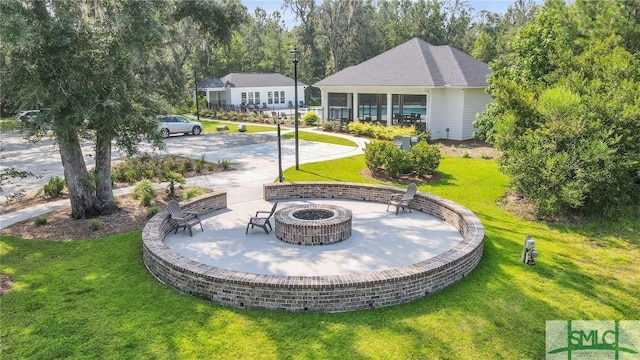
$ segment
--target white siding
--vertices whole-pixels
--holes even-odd
[[[464,111],[462,123],[463,123],[462,132],[462,140],[471,139],[475,130],[473,123],[478,113],[482,112],[485,108],[492,100],[490,96],[485,93],[484,89],[466,89],[464,95]]]
[[[248,88],[230,88],[227,92],[229,97],[227,100],[229,104],[236,105],[240,105],[242,102],[241,94],[244,92],[260,93],[260,107],[264,103],[266,103],[269,109],[275,108],[276,109],[284,109],[289,107],[289,100],[293,105],[294,103],[295,94],[293,85],[286,87],[270,87]],[[268,92],[285,92],[285,99],[284,103],[273,104],[269,104],[268,99]],[[298,86],[298,101],[304,101],[305,99],[304,92],[305,86]]]
[[[435,89],[431,91],[429,108],[430,112],[429,119],[430,119],[429,126],[431,139],[447,139],[462,140],[462,123],[464,100],[464,91],[461,89]]]

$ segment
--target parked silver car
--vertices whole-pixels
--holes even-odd
[[[202,124],[198,122],[191,121],[183,116],[177,115],[158,115],[157,118],[160,122],[159,128],[161,134],[163,138],[168,138],[172,134],[180,133],[187,134],[191,133],[195,135],[199,135],[202,131]]]
[[[16,120],[25,124],[27,124],[31,123],[33,119],[41,113],[41,110],[27,110],[21,112],[16,116]]]

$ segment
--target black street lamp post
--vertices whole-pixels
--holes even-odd
[[[197,77],[196,68],[195,65],[193,69],[194,73],[195,90],[195,94],[196,110],[197,120],[200,121],[199,110],[199,105],[197,91],[198,93],[198,84]]]
[[[299,170],[299,161],[298,128],[298,95],[297,76],[298,78],[297,70],[297,66],[299,61],[300,51],[296,48],[292,50],[291,49],[290,53],[294,66],[294,95],[295,99],[294,112],[295,110],[294,116],[295,150],[295,160],[296,170]]]
[[[284,179],[282,169],[282,163],[281,142],[281,133],[280,122],[281,122],[280,118],[277,118],[277,134],[278,144],[277,142],[278,148],[278,168],[279,172],[278,174],[279,182],[282,183]]]

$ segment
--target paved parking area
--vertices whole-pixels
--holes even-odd
[[[226,192],[230,203],[262,199],[262,184],[274,182],[278,175],[277,138],[276,131],[254,134],[226,132],[222,133],[208,133],[197,136],[173,136],[165,140],[166,148],[156,153],[181,155],[196,158],[204,156],[207,161],[216,163],[220,160],[229,160],[234,171],[187,178],[187,186],[200,186]],[[26,192],[39,190],[53,176],[63,176],[63,170],[57,147],[50,139],[33,145],[14,133],[2,133],[2,142],[0,146],[1,166],[32,172],[40,178],[30,177],[26,179],[13,179],[10,183],[2,185],[4,194],[21,190]],[[348,136],[343,136],[355,141],[359,147],[328,144],[299,140],[299,163],[321,161],[362,154],[365,140]],[[5,214],[0,210],[0,228],[70,204],[67,199],[38,207]],[[282,162],[283,170],[295,165],[295,149],[294,140],[282,138]],[[86,162],[89,168],[93,165],[93,152],[89,143],[83,147]],[[130,188],[113,190],[116,195],[130,192]],[[117,161],[122,155],[114,150],[113,161]],[[142,144],[141,151],[150,150],[148,146]],[[2,195],[0,203],[6,202]]]

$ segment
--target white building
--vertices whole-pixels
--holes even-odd
[[[339,119],[343,121],[376,121],[388,124],[406,122],[426,127],[430,132],[432,139],[445,139],[464,140],[473,138],[475,117],[493,100],[485,91],[488,85],[487,76],[491,73],[488,65],[450,46],[434,46],[418,38],[414,38],[392,49],[362,63],[342,70],[314,84],[321,90],[323,112],[322,119]]]
[[[211,108],[219,108],[229,110],[239,110],[246,107],[252,109],[256,108],[274,110],[293,108],[295,101],[295,92],[294,79],[275,73],[231,73],[221,78],[210,78],[198,83],[198,91],[206,92],[207,106]],[[304,104],[304,89],[308,86],[298,80],[298,102]]]

